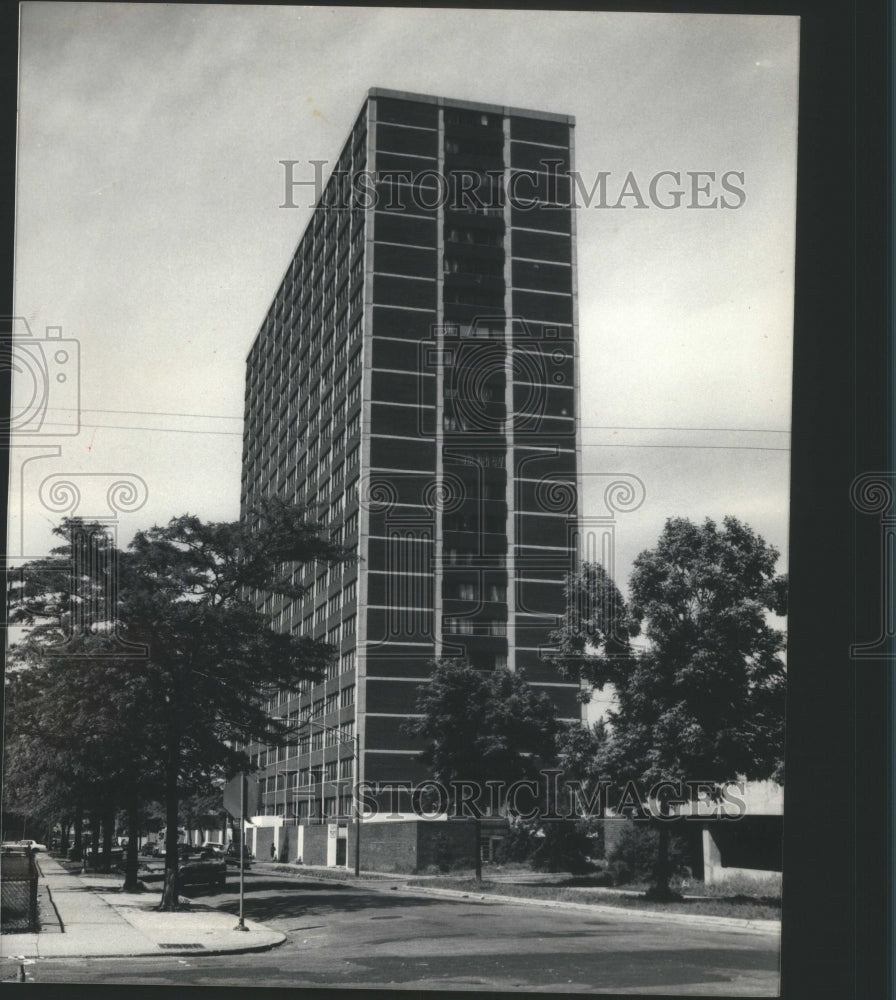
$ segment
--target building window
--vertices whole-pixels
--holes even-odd
[[[340,695],[340,707],[347,707],[354,704],[355,690],[355,685],[351,685],[342,689]]]
[[[344,620],[343,627],[343,636],[347,637],[355,634],[355,627],[356,617],[355,615],[351,615]]]
[[[473,624],[470,619],[451,616],[445,616],[443,619],[443,631],[447,633],[462,634],[469,635],[473,634]]]

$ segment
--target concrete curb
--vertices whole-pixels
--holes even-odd
[[[782,926],[778,920],[752,920],[737,918],[631,908],[597,903],[582,903],[503,895],[416,885],[411,887],[406,885],[401,887],[405,891],[417,891],[487,902],[491,901],[507,904],[534,905],[612,915],[626,919],[652,922],[669,921],[701,926],[718,927],[741,932],[780,935]]]
[[[279,932],[266,931],[267,935],[276,935],[280,940],[268,940],[257,944],[233,947],[211,947],[205,946],[201,948],[163,949],[157,944],[155,950],[110,951],[88,950],[61,951],[39,940],[22,944],[0,955],[0,960],[13,963],[24,959],[34,961],[77,959],[119,959],[173,957],[210,957],[234,954],[259,953],[272,950],[286,942],[286,935]]]

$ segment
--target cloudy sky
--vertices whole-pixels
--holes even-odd
[[[589,189],[603,171],[606,201],[576,212],[586,515],[604,516],[602,497],[613,473],[639,477],[647,493],[641,507],[616,517],[617,580],[624,586],[634,555],[654,542],[668,516],[741,517],[787,555],[799,19],[782,17],[400,9],[24,3],[22,7],[16,240],[16,311],[40,339],[49,325],[80,346],[80,432],[71,435],[72,382],[51,388],[48,423],[13,452],[12,553],[43,554],[57,516],[46,499],[49,479],[70,475],[104,489],[115,476],[139,476],[146,484],[146,503],[121,519],[121,536],[187,511],[214,520],[238,515],[244,361],[249,348],[311,211],[308,204],[284,210],[282,161],[335,157],[371,85],[571,114],[576,118],[576,165]],[[725,196],[736,208],[694,207],[692,171],[715,173],[695,199],[703,206],[722,194],[720,175],[736,170],[745,199]],[[649,199],[650,180],[664,170],[682,175],[680,207],[663,209]],[[103,514],[101,499],[85,492],[80,514]],[[671,204],[674,178],[663,175],[658,199]],[[629,173],[643,198],[620,198]]]

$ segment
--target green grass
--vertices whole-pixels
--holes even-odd
[[[741,894],[715,895],[710,898],[686,897],[680,901],[661,903],[646,900],[642,895],[632,895],[598,889],[576,889],[561,885],[521,885],[491,882],[486,879],[479,883],[473,878],[432,877],[424,879],[413,879],[407,882],[409,886],[450,888],[474,894],[490,894],[542,900],[609,905],[618,907],[714,916],[734,917],[751,920],[780,920],[780,898],[761,896],[752,897]]]

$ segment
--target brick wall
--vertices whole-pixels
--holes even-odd
[[[475,863],[476,835],[475,825],[471,819],[442,822],[418,822],[418,870],[423,870],[430,866],[437,868],[473,867]]]
[[[304,839],[302,860],[304,864],[313,865],[327,865],[328,824],[305,826],[303,835]]]
[[[362,869],[387,872],[415,872],[417,865],[417,822],[396,820],[365,824],[362,823],[360,861]],[[353,865],[355,831],[353,823],[348,828],[348,860]]]

